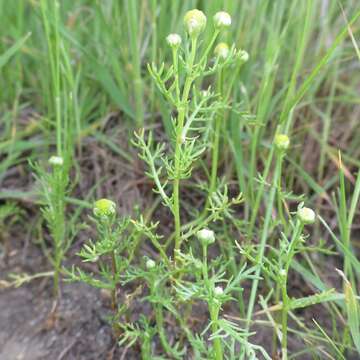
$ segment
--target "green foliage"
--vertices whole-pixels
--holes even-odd
[[[39,184],[42,204],[41,211],[51,237],[52,243],[52,248],[47,248],[45,242],[42,244],[46,255],[54,267],[54,295],[56,299],[59,295],[60,291],[59,277],[61,272],[62,262],[65,255],[71,244],[72,235],[67,224],[67,218],[65,198],[68,193],[69,187],[69,162],[64,160],[60,157],[53,157],[49,159],[50,171],[39,164],[31,164],[35,173],[35,177]],[[58,162],[53,162],[53,159],[60,161]]]

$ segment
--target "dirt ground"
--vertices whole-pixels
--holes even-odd
[[[61,301],[58,307],[58,316],[56,320],[50,315],[54,304],[52,298],[50,278],[42,278],[17,288],[5,289],[0,290],[0,360],[42,360],[49,359],[60,360],[111,359],[117,347],[112,337],[111,329],[107,321],[109,310],[106,298],[102,297],[99,291],[83,284],[63,284]],[[27,250],[27,258],[23,261],[21,249],[11,249],[8,259],[7,264],[1,263],[1,273],[10,272],[29,272],[30,268],[45,269],[40,251],[35,246]]]

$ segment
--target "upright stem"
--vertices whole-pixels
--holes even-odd
[[[255,273],[254,279],[252,285],[248,306],[247,319],[247,331],[249,328],[252,315],[255,303],[259,280],[259,276],[261,271],[264,254],[266,245],[266,241],[269,234],[268,233],[270,225],[271,217],[273,209],[277,187],[278,181],[281,175],[281,163],[283,158],[281,155],[276,158],[276,165],[275,172],[272,183],[270,192],[265,216],[264,225],[261,236],[259,250],[258,259],[258,267]]]
[[[212,150],[211,176],[210,179],[209,191],[205,209],[206,210],[210,198],[214,192],[216,188],[217,172],[218,168],[219,150],[220,136],[221,126],[223,118],[223,111],[216,115],[215,119],[215,123],[213,139]],[[223,81],[222,71],[218,74],[217,83],[217,90],[222,98],[222,79]]]
[[[181,148],[183,141],[182,136],[182,132],[184,125],[184,121],[188,106],[188,99],[193,79],[192,70],[195,58],[196,51],[197,39],[193,37],[192,42],[191,51],[189,60],[187,64],[189,73],[188,73],[186,78],[181,100],[178,106],[178,114],[176,128],[175,155],[174,163],[175,171],[175,175],[173,183],[173,211],[175,227],[175,238],[174,259],[176,259],[177,253],[180,249],[181,245],[181,230],[180,207],[180,201],[179,196],[180,188],[180,181],[181,175],[180,170],[181,158],[180,160],[181,152]]]
[[[209,298],[208,304],[211,322],[212,322],[211,327],[213,335],[218,331],[218,327],[217,323],[220,306],[217,299],[215,298],[213,293],[213,289],[211,289],[211,284],[208,277],[207,258],[207,245],[203,245],[203,265],[202,269],[205,287],[207,288],[210,294],[212,294],[210,300]],[[223,355],[221,341],[218,337],[213,340],[213,344],[215,355],[215,360],[223,360]]]
[[[159,334],[161,344],[167,354],[176,358],[178,358],[173,350],[166,337],[166,335],[164,331],[164,319],[162,309],[162,305],[160,304],[156,304],[155,307],[155,313],[157,329]]]
[[[54,212],[54,215],[57,220],[55,224],[53,239],[54,241],[54,255],[53,257],[54,263],[53,290],[54,298],[57,299],[59,298],[60,290],[60,273],[62,261],[64,253],[65,241],[65,201],[64,203],[65,192],[62,169],[57,168],[53,170],[54,182],[55,182],[53,191],[54,195],[52,207]]]
[[[218,330],[218,325],[217,325],[219,310],[219,304],[214,303],[214,301],[216,302],[217,300],[212,299],[212,303],[210,305],[210,316],[212,323],[212,332],[213,334],[217,332]],[[220,338],[216,338],[213,340],[213,344],[215,355],[215,360],[222,360],[223,358],[223,354],[221,342]]]
[[[135,120],[137,128],[142,128],[144,120],[143,99],[143,83],[141,75],[141,58],[139,33],[139,21],[138,2],[131,0],[127,0],[126,4],[128,12],[127,13],[128,23],[131,55],[133,63],[133,69],[134,77],[133,84],[134,88],[135,108]]]
[[[285,274],[282,280],[281,290],[282,294],[282,336],[281,340],[282,354],[282,360],[288,360],[287,351],[287,342],[288,322],[289,300],[287,289],[287,281],[288,273],[291,263],[296,251],[298,244],[303,228],[303,224],[298,220],[297,220],[295,228],[289,246],[287,253],[287,257],[285,267]]]
[[[116,255],[115,250],[111,250],[111,263],[112,271],[113,283],[113,287],[111,291],[111,306],[114,313],[117,309],[117,295],[116,286],[118,271],[116,259]],[[111,223],[107,223],[106,226],[106,235],[108,239],[110,239],[112,235],[112,228]]]
[[[263,183],[262,182],[257,190],[257,193],[255,198],[255,202],[252,202],[253,206],[252,207],[250,219],[248,229],[248,238],[251,238],[256,221],[260,204],[264,190],[265,184]],[[273,159],[274,149],[272,148],[269,155],[262,175],[265,180],[268,177]]]
[[[117,294],[116,287],[117,271],[117,267],[115,251],[112,251],[111,255],[112,265],[113,279],[114,285],[113,287],[111,296],[112,300],[112,310],[115,311],[116,311],[117,307]]]
[[[287,327],[288,309],[288,305],[287,284],[287,274],[286,274],[284,282],[282,285],[282,336],[281,340],[282,354],[282,360],[287,360]]]

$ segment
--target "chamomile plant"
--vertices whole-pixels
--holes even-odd
[[[164,144],[157,144],[154,148],[152,134],[142,131],[136,134],[134,145],[140,149],[140,157],[147,163],[149,170],[147,174],[155,182],[155,190],[161,196],[164,205],[168,207],[173,215],[174,229],[174,260],[182,247],[184,236],[182,232],[184,225],[181,218],[181,182],[191,176],[193,168],[196,163],[204,154],[209,146],[212,150],[212,163],[209,183],[206,187],[209,197],[205,207],[206,212],[211,211],[212,205],[216,207],[211,199],[217,192],[217,175],[220,134],[225,110],[230,108],[229,96],[231,92],[232,84],[223,92],[223,72],[230,67],[237,71],[244,62],[243,51],[239,51],[222,43],[216,44],[219,35],[223,29],[231,25],[231,16],[225,12],[220,12],[215,15],[213,21],[213,33],[208,43],[203,42],[201,35],[207,25],[207,19],[204,13],[196,9],[186,12],[184,18],[184,27],[187,35],[184,40],[177,34],[169,34],[166,40],[172,51],[172,62],[170,66],[163,64],[159,67],[155,64],[148,65],[148,69],[161,94],[168,103],[169,108],[175,115],[171,122],[171,130],[170,147]],[[215,86],[209,86],[204,89],[202,85],[205,79],[215,79]],[[206,222],[204,216],[198,219]],[[199,222],[201,227],[207,224]]]
[[[256,267],[247,270],[245,265],[234,277],[227,277],[226,265],[221,256],[210,260],[207,249],[215,242],[216,236],[211,227],[227,219],[234,221],[232,207],[242,201],[241,195],[230,197],[226,184],[219,185],[217,173],[221,133],[224,127],[225,111],[235,111],[240,104],[231,104],[230,95],[233,82],[229,82],[229,87],[224,86],[225,73],[230,69],[238,71],[248,58],[243,50],[239,51],[232,46],[217,41],[220,33],[231,24],[231,16],[225,12],[216,13],[210,25],[204,13],[196,9],[187,12],[184,17],[185,38],[173,33],[166,37],[166,44],[171,47],[172,57],[171,64],[158,67],[154,64],[148,66],[149,73],[172,113],[170,137],[167,141],[155,143],[153,134],[143,130],[136,132],[133,143],[139,150],[139,156],[147,166],[146,175],[153,181],[155,190],[162,200],[162,205],[170,210],[172,221],[170,228],[174,233],[166,238],[159,232],[170,224],[161,224],[141,215],[130,220],[120,220],[116,215],[115,205],[109,200],[103,199],[95,203],[93,220],[96,225],[98,238],[85,244],[79,254],[83,261],[94,263],[97,273],[88,273],[78,267],[69,272],[71,280],[85,282],[93,286],[110,290],[115,318],[121,331],[120,343],[129,346],[139,340],[143,349],[150,341],[139,335],[138,329],[145,328],[149,336],[157,336],[164,352],[172,358],[181,359],[192,353],[197,358],[211,358],[220,360],[233,354],[238,343],[250,354],[264,352],[262,348],[251,345],[247,340],[250,334],[244,332],[232,323],[221,317],[222,305],[233,300],[231,295],[241,293],[240,282],[252,277]],[[188,223],[184,222],[181,186],[183,181],[192,177],[192,170],[210,155],[211,169],[206,184],[202,184],[205,206]],[[117,299],[118,291],[129,283],[143,283],[148,295],[142,299],[152,306],[155,324],[138,320],[127,322],[120,316],[125,312],[124,304],[120,306]],[[207,304],[209,319],[201,333],[195,335],[190,329],[189,324],[195,303],[202,301]],[[135,258],[127,253],[139,243],[135,239],[149,240],[158,256],[137,263],[131,260]],[[180,343],[169,340],[167,325],[163,314],[165,310],[186,336]],[[209,42],[203,42],[202,34],[206,26],[212,26],[213,32]],[[172,241],[173,251],[169,253],[168,246]],[[155,351],[150,358],[156,357]]]
[[[242,255],[254,264],[260,265],[263,273],[276,284],[275,297],[279,303],[281,297],[281,331],[275,331],[281,346],[282,360],[288,360],[288,347],[287,343],[288,335],[288,314],[290,310],[294,308],[295,299],[290,298],[288,292],[288,275],[295,255],[299,253],[304,253],[311,248],[305,244],[307,237],[304,231],[304,226],[313,224],[316,220],[316,214],[312,209],[305,207],[303,203],[300,203],[294,216],[289,219],[289,226],[291,230],[289,237],[282,233],[277,247],[271,247],[271,251],[269,255],[260,259],[253,245],[245,247],[238,246]],[[316,299],[314,303],[319,302],[327,298],[329,292],[325,292],[313,295]],[[298,303],[306,302],[306,298],[300,300],[298,298]],[[272,252],[274,256],[270,256]]]
[[[152,133],[138,132],[134,143],[140,150],[140,157],[148,166],[147,174],[154,182],[156,192],[161,196],[164,206],[168,207],[173,217],[174,233],[174,249],[172,257],[168,255],[161,244],[162,237],[153,233],[157,225],[146,226],[142,221],[134,221],[135,225],[154,245],[167,269],[163,284],[173,284],[162,292],[171,298],[172,313],[184,329],[195,300],[207,302],[210,317],[209,326],[197,337],[185,330],[194,354],[201,358],[223,359],[225,351],[230,354],[236,341],[243,342],[251,351],[251,344],[246,341],[240,332],[234,337],[235,331],[230,323],[219,317],[222,304],[231,299],[230,293],[240,281],[238,276],[234,282],[225,279],[225,266],[210,276],[209,269],[214,272],[220,259],[209,265],[207,258],[207,247],[216,239],[212,230],[206,229],[215,221],[221,221],[231,216],[231,207],[242,202],[241,195],[229,199],[226,185],[218,187],[218,167],[221,132],[224,128],[225,111],[236,111],[238,104],[230,104],[230,96],[234,77],[224,86],[227,71],[231,70],[237,73],[248,58],[247,52],[217,41],[220,33],[231,24],[231,16],[225,12],[215,14],[212,25],[213,33],[208,43],[203,42],[201,35],[207,25],[207,17],[200,11],[196,9],[187,12],[184,18],[184,25],[187,35],[184,40],[177,34],[170,34],[166,40],[172,51],[172,63],[169,67],[162,64],[159,68],[154,64],[148,66],[149,71],[162,95],[175,115],[171,122],[171,132],[170,145],[163,143],[154,145]],[[204,208],[195,219],[187,223],[182,222],[181,189],[182,181],[191,177],[193,168],[204,155],[210,147],[211,167],[207,183],[204,187]],[[192,247],[183,243],[199,237],[202,251],[202,261],[193,254]],[[162,331],[158,329],[164,349],[169,347]],[[232,338],[224,349],[222,343],[221,336]],[[187,309],[185,316],[181,312],[180,303]],[[211,339],[204,336],[209,331],[213,334]],[[202,88],[205,81],[213,85]],[[224,282],[228,285],[224,289],[220,282]],[[172,356],[178,355],[170,352],[166,352]],[[209,340],[213,346],[206,345]]]
[[[94,287],[102,289],[110,294],[111,302],[111,306],[113,313],[113,320],[120,317],[126,309],[125,305],[118,302],[118,293],[120,289],[120,276],[129,264],[126,256],[132,252],[133,246],[132,236],[127,233],[129,222],[128,217],[119,218],[117,214],[116,204],[111,200],[103,198],[96,201],[93,207],[93,215],[89,218],[96,225],[97,238],[94,240],[89,240],[78,253],[83,262],[93,263],[95,267],[93,272],[84,271],[81,267],[74,267],[68,272],[68,280],[73,281],[80,281],[88,284]]]
[[[52,242],[52,246],[48,247],[45,241],[42,242],[43,249],[49,260],[52,264],[54,269],[53,278],[53,289],[55,300],[60,296],[60,279],[62,271],[62,263],[65,255],[71,244],[72,236],[67,222],[66,207],[66,202],[65,198],[68,193],[70,185],[69,170],[69,162],[65,160],[62,156],[54,156],[49,157],[47,168],[39,164],[32,164],[35,176],[41,188],[41,200],[42,206],[41,210],[51,237]]]

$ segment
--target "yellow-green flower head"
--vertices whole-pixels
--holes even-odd
[[[222,42],[215,47],[214,52],[216,56],[220,58],[225,60],[229,55],[230,50],[228,45],[226,43]]]
[[[247,51],[243,50],[239,50],[238,55],[239,58],[241,62],[245,62],[244,63],[248,61],[249,59],[249,55]]]
[[[215,235],[213,231],[205,228],[197,232],[196,235],[197,237],[203,245],[209,245],[215,242]]]
[[[194,9],[187,12],[184,17],[184,25],[186,29],[186,30],[191,37],[195,37],[199,35],[200,33],[204,31],[205,27],[206,27],[207,19],[204,13],[198,9]]]
[[[179,35],[175,33],[171,33],[173,34],[169,34],[166,38],[166,40],[169,46],[175,48],[181,45],[182,40],[180,36],[181,35]]]
[[[64,162],[63,158],[59,156],[51,156],[48,161],[49,163],[50,164],[54,166],[62,166]]]
[[[304,224],[312,224],[315,222],[316,216],[315,212],[311,209],[306,207],[299,207],[297,211],[297,216],[300,221]]]
[[[104,198],[104,199],[97,200],[94,205],[93,212],[95,216],[103,218],[109,217],[115,214],[116,212],[116,204],[112,201]]]
[[[278,150],[282,150],[284,151],[288,149],[290,144],[290,140],[288,136],[285,134],[277,134],[275,137],[274,141],[275,145]]]
[[[231,24],[231,18],[230,14],[224,11],[220,11],[215,14],[213,18],[214,22],[216,28],[220,29],[229,27]]]

